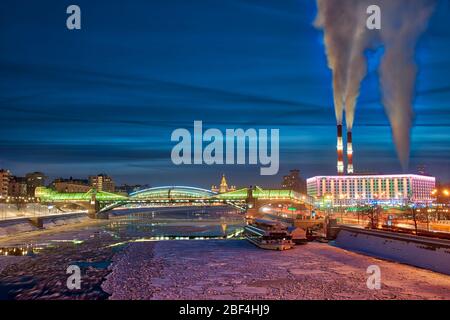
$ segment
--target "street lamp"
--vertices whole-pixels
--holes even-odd
[[[330,202],[331,202],[333,197],[332,195],[327,193],[327,194],[324,195],[324,203],[326,210],[327,216],[329,216],[330,212]]]
[[[431,193],[432,198],[431,201],[436,201],[435,206],[435,212],[436,218],[439,222],[440,218],[439,209],[441,207],[440,204],[443,208],[444,201],[442,201],[444,197],[447,198],[450,196],[450,191],[447,189],[433,189]]]
[[[345,194],[340,194],[339,197],[339,210],[341,214],[341,223],[343,223],[343,212],[344,202]]]

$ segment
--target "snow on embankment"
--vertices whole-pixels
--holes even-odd
[[[359,252],[415,266],[450,275],[450,241],[416,236],[410,235],[398,234],[391,232],[368,230],[349,227],[342,227],[336,239],[336,245],[342,248]]]
[[[37,227],[35,223],[32,223],[33,217],[27,218],[13,219],[0,221],[0,237],[4,237],[31,231],[34,231],[42,229],[49,229],[60,226],[65,225],[79,223],[89,219],[85,213],[73,213],[71,214],[59,215],[55,215],[39,217],[42,227]]]

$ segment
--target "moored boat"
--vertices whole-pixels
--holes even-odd
[[[263,249],[274,250],[279,250],[281,251],[290,249],[294,247],[294,243],[292,240],[292,236],[289,231],[287,227],[283,223],[276,221],[261,219],[255,219],[247,225],[244,229],[244,235],[246,239],[250,242]]]

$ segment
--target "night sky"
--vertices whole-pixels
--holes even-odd
[[[239,185],[258,184],[276,186],[290,168],[299,168],[305,177],[335,173],[335,118],[332,104],[331,73],[327,66],[321,32],[311,26],[316,14],[315,0],[194,0],[126,1],[112,0],[40,1],[1,0],[0,8],[0,167],[9,169],[18,176],[31,171],[43,171],[50,177],[81,177],[102,172],[109,174],[119,183],[147,183],[153,185],[181,184],[208,187],[226,173],[230,183]],[[418,46],[417,59],[419,68],[410,168],[414,173],[418,164],[425,163],[430,173],[450,181],[450,52],[449,1],[442,0]],[[170,160],[172,130],[179,128],[192,128],[194,120],[202,120],[205,127],[230,128],[280,128],[280,172],[278,176],[260,177],[259,166],[174,166]],[[369,73],[364,81],[354,127],[354,162],[357,171],[367,170],[385,173],[401,172],[384,109],[380,102],[377,67],[381,55],[379,51],[369,54]],[[82,31],[69,31],[66,27],[66,7],[78,3],[82,12]]]

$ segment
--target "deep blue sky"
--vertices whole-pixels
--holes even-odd
[[[276,185],[289,168],[300,168],[304,176],[335,173],[335,120],[332,106],[331,73],[326,64],[321,33],[312,26],[316,11],[315,0],[196,0],[124,1],[114,0],[40,1],[2,0],[0,6],[0,165],[18,175],[39,169],[51,177],[62,176],[80,177],[101,172],[110,173],[119,183],[186,184],[208,187],[213,182],[217,183],[222,172],[226,172],[231,183],[240,184],[256,183]],[[442,0],[427,32],[419,44],[417,58],[419,66],[418,91],[414,106],[416,115],[412,136],[411,173],[419,163],[425,163],[431,173],[450,181],[450,37],[448,0]],[[259,177],[259,167],[213,166],[173,166],[170,160],[170,133],[176,128],[192,126],[194,120],[202,120],[206,126],[224,128],[250,127],[281,128],[281,169],[278,177]],[[369,76],[364,81],[354,129],[355,166],[357,170],[369,170],[389,173],[401,171],[392,140],[388,120],[380,103],[376,64],[380,55],[371,56]],[[66,6],[77,3],[82,9],[82,31],[66,30]]]

